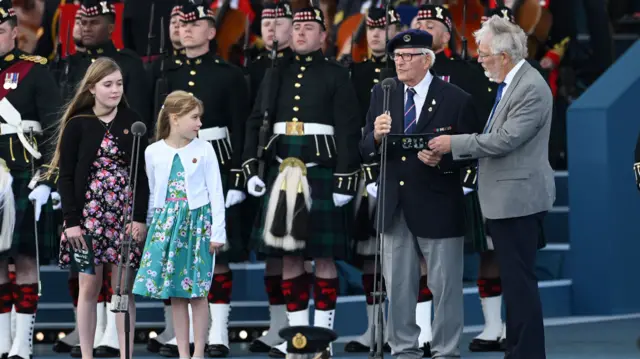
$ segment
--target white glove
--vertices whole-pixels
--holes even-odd
[[[234,205],[238,204],[242,202],[246,199],[246,195],[244,192],[237,190],[230,189],[227,194],[225,207],[228,208]]]
[[[262,180],[257,176],[254,176],[249,179],[247,183],[247,187],[248,193],[255,197],[260,197],[265,194],[266,190],[266,186]],[[256,190],[255,186],[259,186],[263,188],[262,189],[258,191]]]
[[[34,202],[35,216],[36,221],[38,221],[40,216],[41,211],[41,207],[46,204],[49,199],[51,193],[51,189],[48,185],[40,184],[29,194],[28,199]]]
[[[377,198],[378,188],[378,184],[374,182],[367,185],[366,188],[369,195],[370,196],[374,198]]]
[[[58,210],[61,209],[61,198],[58,192],[51,192],[51,196],[50,194],[53,204],[53,208],[54,210]]]
[[[464,195],[466,195],[474,191],[475,190],[467,187],[463,187],[463,191]]]
[[[354,198],[352,195],[346,195],[337,193],[333,193],[333,199],[335,207],[341,207],[345,205]]]

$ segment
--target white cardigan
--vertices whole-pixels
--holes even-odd
[[[163,139],[147,147],[145,152],[146,170],[149,182],[150,196],[148,219],[152,218],[154,209],[164,207],[171,168],[175,154],[178,154],[185,171],[185,184],[189,209],[193,210],[209,204],[212,212],[211,235],[210,242],[226,244],[225,213],[225,205],[219,167],[216,155],[212,146],[209,142],[196,138],[184,147],[179,149],[171,148]]]

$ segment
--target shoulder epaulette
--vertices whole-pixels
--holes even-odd
[[[28,61],[43,65],[46,65],[48,61],[45,57],[33,55],[29,55],[23,54],[18,57],[22,60]]]
[[[142,61],[142,60],[138,54],[132,50],[125,48],[121,49],[117,49],[118,53],[131,57],[138,60]]]
[[[331,58],[325,57],[325,61],[329,64],[345,69],[348,69],[348,67],[343,64],[339,62],[334,58]]]

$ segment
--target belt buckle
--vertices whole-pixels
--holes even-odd
[[[305,135],[304,130],[304,122],[293,122],[289,121],[291,122],[286,122],[286,135],[291,136],[301,136]]]
[[[299,167],[302,171],[302,172],[305,177],[307,173],[307,169],[306,165],[301,159],[293,157],[288,157],[283,160],[279,167],[279,172],[283,172],[286,167]]]

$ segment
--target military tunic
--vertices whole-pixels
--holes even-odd
[[[119,65],[123,72],[124,90],[125,97],[131,109],[137,112],[144,120],[148,129],[150,125],[151,108],[150,101],[152,97],[150,94],[150,88],[144,67],[142,61],[139,56],[130,50],[126,49],[119,50],[110,41],[102,45],[92,48],[87,48],[87,52],[78,52],[69,57],[69,62],[68,84],[67,88],[63,89],[63,97],[67,100],[73,97],[76,85],[82,81],[90,65],[99,57],[106,56],[112,59]]]
[[[151,123],[151,127],[147,130],[151,138],[155,133],[155,129],[157,121],[158,113],[164,99],[168,94],[168,92],[159,94],[161,98],[156,98],[157,86],[157,82],[160,78],[165,77],[167,69],[176,67],[176,65],[181,65],[186,59],[186,51],[183,49],[178,50],[174,49],[156,58],[151,64],[147,73],[149,80],[148,80],[151,90],[150,95],[152,99],[150,103]],[[156,100],[159,104],[157,112],[156,110]]]
[[[254,106],[255,102],[260,85],[268,68],[272,67],[272,60],[270,56],[270,51],[264,49],[248,67],[248,70],[250,78],[250,90],[251,92],[249,105]],[[281,62],[293,55],[291,48],[286,48],[277,52],[276,59],[276,63]]]
[[[44,177],[49,168],[49,163],[56,144],[55,132],[57,127],[59,110],[62,103],[60,94],[53,77],[46,67],[47,60],[39,56],[32,56],[18,49],[14,49],[0,59],[0,78],[4,81],[0,93],[0,99],[6,98],[21,115],[26,139],[30,138],[29,131],[30,121],[38,122],[43,133],[35,135],[32,145],[43,156],[35,162],[35,167],[42,175],[38,184],[46,184],[56,191],[57,173],[50,177]],[[17,134],[9,132],[15,129],[3,120],[0,138],[0,156],[6,163],[13,178],[12,186],[15,199],[16,219],[12,246],[10,250],[0,254],[0,259],[19,254],[35,257],[36,252],[34,226],[34,207],[28,198],[31,190],[28,186],[33,177],[32,171],[33,159],[30,153],[24,147]],[[39,255],[41,261],[49,261],[57,255],[57,244],[59,240],[57,236],[51,199],[43,207],[38,225]]]
[[[201,119],[202,125],[199,137],[211,142],[215,150],[220,168],[225,196],[229,189],[244,191],[246,181],[241,170],[242,147],[244,143],[246,119],[250,110],[247,102],[248,92],[242,70],[210,52],[195,58],[185,58],[177,61],[165,71],[168,85],[168,94],[179,89],[191,93],[204,103],[204,112]],[[247,259],[246,245],[242,242],[239,206],[235,205],[227,209],[226,213],[228,242],[216,258],[216,263],[243,261]],[[205,131],[215,131],[219,134],[224,132],[224,137],[210,137]]]
[[[348,70],[339,64],[326,58],[320,50],[306,55],[294,55],[289,63],[280,68],[278,80],[268,89],[264,81],[259,91],[253,113],[247,123],[247,140],[245,145],[243,169],[248,179],[258,174],[257,145],[263,117],[258,105],[262,100],[262,96],[268,96],[273,99],[272,108],[276,109],[271,119],[270,138],[265,148],[265,176],[266,192],[262,197],[262,204],[251,239],[257,245],[259,253],[267,256],[300,255],[310,258],[325,258],[348,259],[353,201],[342,207],[334,207],[333,193],[345,194],[354,196],[360,165],[358,142],[361,136],[360,118],[355,91],[349,80]],[[309,217],[309,236],[303,250],[287,251],[267,245],[264,241],[265,216],[272,185],[279,172],[280,161],[288,158],[296,158],[305,164],[312,202]],[[327,125],[333,127],[334,135],[320,134],[305,134],[305,129],[315,125]],[[276,127],[281,129],[274,135]]]

